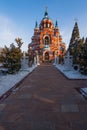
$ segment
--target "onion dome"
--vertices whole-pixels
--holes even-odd
[[[54,28],[54,26],[52,20],[49,18],[47,8],[46,8],[43,19],[42,20],[39,26],[41,28],[39,29],[48,28]]]
[[[47,6],[44,14],[44,18],[42,19],[49,19],[47,8]]]

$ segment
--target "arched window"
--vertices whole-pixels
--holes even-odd
[[[48,28],[48,23],[46,21],[46,28]]]
[[[44,43],[45,45],[49,45],[50,44],[50,40],[48,36],[47,35],[44,39]]]

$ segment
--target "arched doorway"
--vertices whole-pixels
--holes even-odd
[[[49,52],[46,52],[45,55],[45,61],[49,61]]]

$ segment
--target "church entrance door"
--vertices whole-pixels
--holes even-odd
[[[49,61],[49,52],[46,52],[45,55],[45,61]]]

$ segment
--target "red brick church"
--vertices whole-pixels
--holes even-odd
[[[47,9],[46,8],[44,15],[44,16],[39,25],[39,27],[37,21],[36,22],[34,30],[34,34],[31,39],[32,39],[31,43],[29,45],[29,50],[31,47],[33,52],[37,52],[40,58],[40,60],[45,61],[51,61],[53,60],[55,56],[62,56],[64,55],[66,51],[66,47],[65,43],[62,42],[62,38],[59,31],[58,23],[56,20],[55,25],[55,27],[52,21],[49,17]]]

